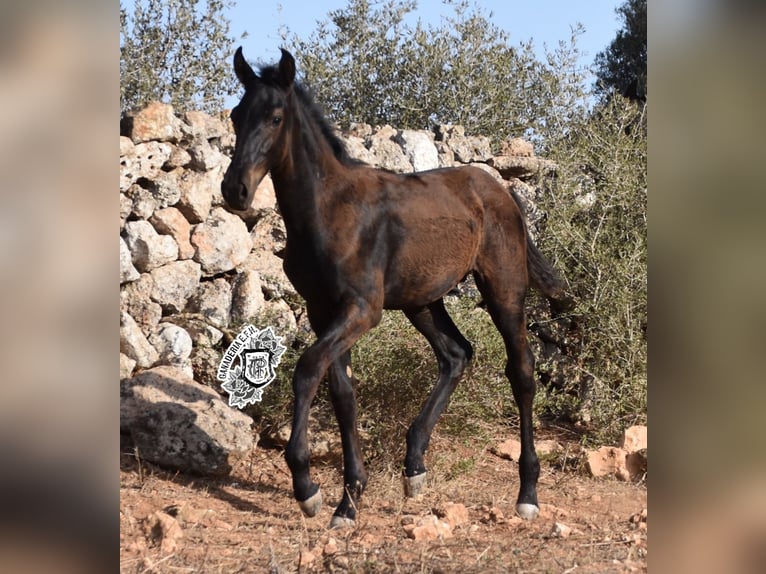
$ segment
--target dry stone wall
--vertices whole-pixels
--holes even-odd
[[[235,138],[228,119],[194,111],[178,113],[170,105],[155,103],[121,121],[120,155],[120,378],[128,378],[141,370],[164,365],[174,367],[200,383],[213,384],[222,338],[252,318],[266,318],[290,339],[308,339],[309,329],[299,297],[283,273],[280,256],[285,244],[285,231],[277,209],[272,181],[267,176],[257,190],[249,210],[236,213],[225,206],[219,187],[233,150]],[[535,205],[535,181],[541,172],[554,169],[551,162],[535,157],[531,144],[520,139],[505,141],[499,154],[493,154],[488,137],[466,135],[462,126],[442,125],[432,132],[356,125],[342,135],[352,156],[374,166],[402,173],[470,163],[488,172],[523,198],[532,229],[539,215]]]

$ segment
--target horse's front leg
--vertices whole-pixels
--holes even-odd
[[[330,395],[338,424],[342,442],[343,456],[344,494],[334,514],[330,528],[353,526],[359,501],[366,485],[368,476],[364,466],[361,450],[357,424],[357,411],[356,388],[359,382],[353,377],[351,369],[350,352],[346,352],[340,359],[331,365],[329,372]]]
[[[292,475],[294,495],[301,509],[306,516],[315,516],[321,508],[322,496],[318,485],[312,481],[310,475],[310,454],[308,446],[307,433],[309,409],[322,378],[332,363],[338,361],[362,335],[379,322],[382,310],[374,309],[364,301],[355,301],[347,305],[318,336],[317,341],[306,350],[298,361],[293,378],[294,405],[292,431],[285,453],[286,460]]]

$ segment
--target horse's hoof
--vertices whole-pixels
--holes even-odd
[[[536,519],[539,513],[539,509],[537,505],[526,503],[518,503],[516,506],[516,511],[519,516],[523,519],[527,520],[531,520]]]
[[[427,473],[423,473],[411,477],[403,476],[404,493],[406,497],[412,498],[419,495],[425,483]]]
[[[355,527],[355,522],[353,519],[345,517],[334,515],[331,520],[329,528],[331,529],[350,528]]]
[[[318,490],[314,495],[303,501],[297,501],[304,515],[308,517],[313,517],[317,515],[320,510],[322,505],[322,497],[321,490]]]

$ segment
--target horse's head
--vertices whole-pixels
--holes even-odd
[[[292,90],[295,76],[295,62],[291,54],[284,50],[278,66],[264,69],[260,76],[254,72],[243,56],[241,46],[234,55],[234,70],[245,91],[241,100],[231,113],[236,139],[234,154],[221,184],[222,193],[227,204],[236,209],[243,210],[248,208],[258,185],[265,175],[282,156],[286,147],[286,111],[288,99]]]

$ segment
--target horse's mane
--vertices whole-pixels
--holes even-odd
[[[343,164],[349,166],[363,163],[351,157],[348,152],[345,144],[328,121],[321,106],[315,101],[310,88],[302,83],[295,81],[293,90],[299,104],[302,108],[305,115],[315,126],[318,131],[330,146],[336,158]],[[259,70],[259,76],[263,81],[278,85],[279,72],[277,66],[263,66]]]

